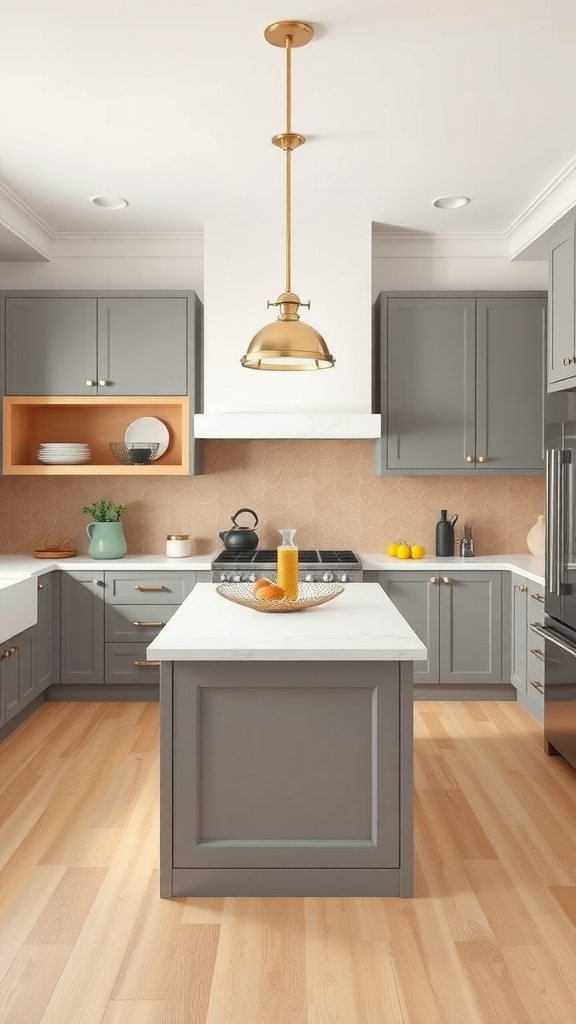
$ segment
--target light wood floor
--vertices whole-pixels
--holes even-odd
[[[160,899],[158,895],[157,704],[45,704],[0,745],[0,1021],[4,1024],[576,1024],[576,773],[561,759],[543,755],[540,726],[513,703],[420,702],[415,706],[416,846],[416,896],[412,899]]]

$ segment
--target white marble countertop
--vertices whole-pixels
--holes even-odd
[[[478,570],[504,570],[518,573],[535,582],[543,585],[545,580],[544,558],[526,554],[483,555],[464,558],[457,556],[445,558],[427,557],[420,559],[400,559],[388,556],[384,553],[371,553],[359,552],[358,556],[362,562],[364,571],[391,571],[396,570],[437,572],[463,570],[471,571]]]
[[[210,571],[212,562],[218,552],[191,556],[183,558],[171,558],[163,554],[127,555],[120,559],[108,560],[94,559],[86,554],[54,561],[35,558],[31,555],[21,554],[0,555],[0,577],[21,577],[40,574],[52,569],[75,570],[91,570],[95,569],[127,571],[140,570]],[[544,584],[544,559],[527,554],[482,555],[469,558],[442,558],[428,557],[418,560],[392,558],[382,553],[369,553],[359,552],[358,556],[362,562],[364,570],[442,571],[457,570],[504,570],[516,572],[537,583]]]
[[[215,661],[305,661],[358,660],[410,661],[426,659],[426,648],[378,584],[372,583],[348,587],[333,601],[301,612],[287,613],[266,613],[234,604],[217,594],[215,584],[199,583],[147,649],[147,660],[184,661],[206,660]]]

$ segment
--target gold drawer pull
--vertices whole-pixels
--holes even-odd
[[[135,585],[134,588],[135,590],[143,592],[162,592],[165,588],[161,585]]]
[[[534,655],[540,659],[540,660],[544,661],[544,652],[540,649],[530,649],[530,653]]]
[[[135,660],[133,663],[134,666],[139,667],[156,667],[160,665],[160,661]]]
[[[157,621],[134,621],[133,625],[137,627],[163,627],[167,624],[165,622]]]
[[[531,681],[530,684],[533,687],[539,692],[542,693],[544,692],[544,687],[542,683],[538,681]]]
[[[542,603],[544,603],[544,598],[542,594],[535,592],[530,594],[531,598],[532,598]]]
[[[522,593],[527,592],[528,589],[526,585],[514,585],[514,589]]]

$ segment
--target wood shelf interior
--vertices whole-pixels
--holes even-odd
[[[118,472],[177,472],[188,467],[189,439],[189,415],[187,398],[118,399],[102,398],[25,398],[18,396],[4,398],[4,472],[8,474],[13,467],[30,467],[30,471],[75,473],[96,471],[96,467],[109,467]],[[123,440],[125,431],[129,423],[142,416],[155,416],[168,427],[170,438],[168,448],[162,457],[145,466],[126,466],[115,461],[108,442]],[[40,443],[57,442],[84,442],[90,445],[91,463],[69,466],[51,466],[38,462],[37,451]]]

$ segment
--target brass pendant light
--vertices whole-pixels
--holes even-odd
[[[274,303],[268,300],[267,308],[273,306],[281,308],[277,320],[258,331],[241,360],[243,366],[251,369],[293,371],[322,369],[332,367],[335,361],[322,337],[313,327],[300,321],[298,310],[300,306],[310,308],[310,302],[303,303],[291,289],[291,153],[305,142],[305,137],[291,131],[291,48],[306,45],[313,37],[313,27],[309,24],[297,21],[281,21],[269,25],[264,33],[266,39],[271,45],[286,48],[286,132],[272,137],[272,143],[284,151],[286,158],[286,276],[285,289]]]

